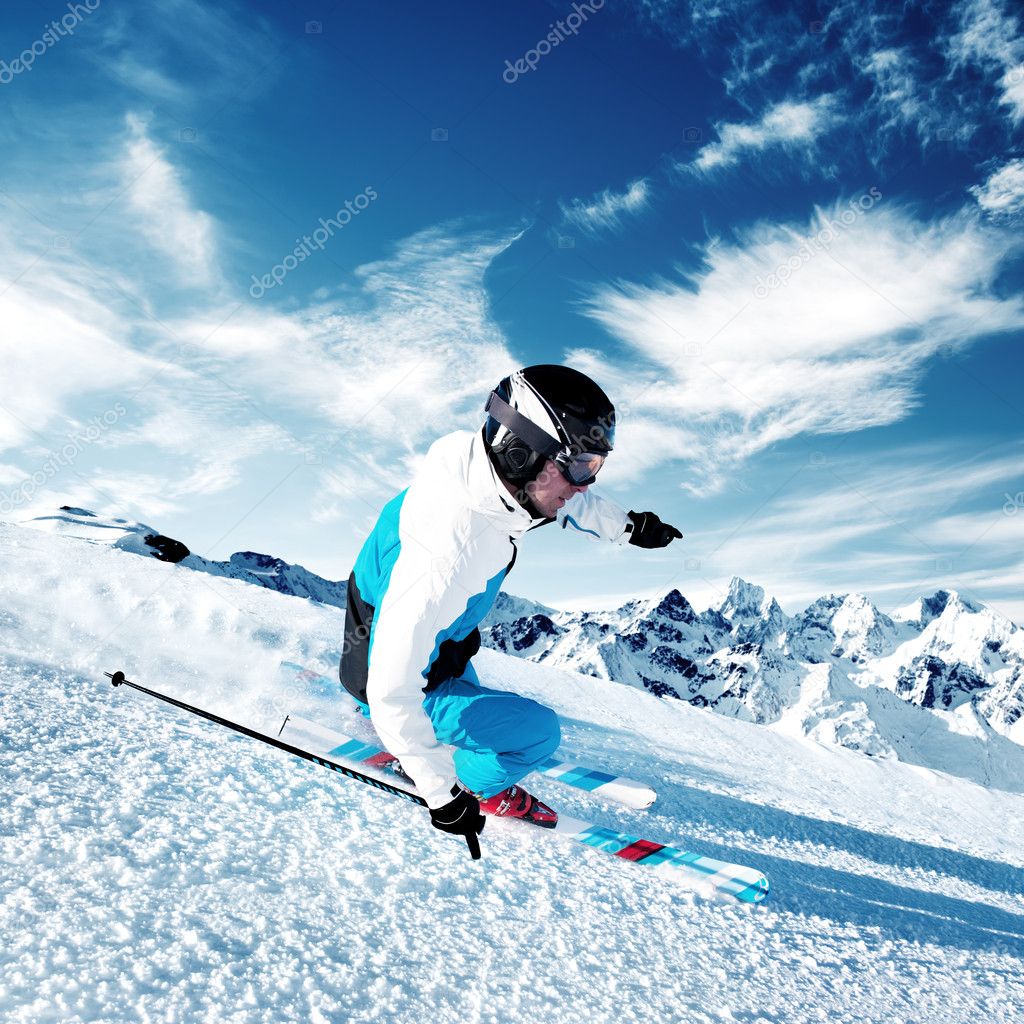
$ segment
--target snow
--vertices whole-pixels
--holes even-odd
[[[605,854],[490,820],[482,836],[484,860],[472,863],[462,842],[431,830],[421,810],[108,682],[101,673],[122,667],[130,679],[271,732],[289,710],[340,729],[346,720],[336,689],[324,681],[299,684],[277,672],[283,659],[335,673],[342,618],[340,609],[72,537],[0,524],[0,736],[0,1019],[12,1022],[472,1022],[597,1021],[892,1022],[1016,1021],[1024,1010],[1024,797],[923,767],[818,744],[798,729],[739,721],[609,681],[484,650],[475,659],[483,682],[520,691],[555,706],[563,721],[563,755],[655,783],[660,799],[647,813],[629,812],[536,777],[530,787],[573,815],[765,870],[774,888],[757,908],[697,895]]]

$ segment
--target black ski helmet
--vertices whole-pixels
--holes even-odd
[[[589,454],[599,457],[592,460],[597,467],[614,446],[615,416],[614,406],[600,387],[584,373],[562,365],[542,364],[524,368],[502,379],[489,397],[484,435],[492,461],[501,476],[512,484],[524,484],[534,479],[549,457],[565,471],[574,457]],[[572,481],[580,484],[592,482],[591,476]]]

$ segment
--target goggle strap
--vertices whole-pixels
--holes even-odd
[[[497,392],[491,391],[484,411],[492,416],[533,450],[553,459],[564,451],[564,446],[544,430],[512,408]]]

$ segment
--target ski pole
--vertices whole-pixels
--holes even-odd
[[[419,795],[364,774],[328,758],[318,756],[273,737],[249,728],[135,683],[126,679],[122,670],[105,674],[115,687],[124,685],[212,722],[314,763],[333,770],[343,775],[397,796],[404,798],[425,807],[427,802]]]
[[[207,720],[260,741],[268,745],[335,771],[347,777],[408,800],[422,806],[427,806],[426,800],[420,795],[365,774],[328,758],[316,755],[271,736],[262,733],[171,697],[127,680],[123,672],[119,670],[113,673],[104,673],[111,681],[113,686],[125,685]],[[465,836],[472,858],[477,861],[482,856],[476,834]]]

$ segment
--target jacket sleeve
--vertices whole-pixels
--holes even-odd
[[[458,541],[459,531],[433,530],[418,540],[400,530],[402,541],[381,605],[376,610],[367,683],[367,699],[373,724],[387,749],[398,757],[431,808],[439,807],[450,801],[456,774],[449,750],[437,741],[432,724],[423,707],[425,674],[435,655],[443,633],[465,612],[469,598],[485,588],[484,570],[474,556],[478,548],[471,535]]]
[[[570,528],[581,533],[622,545],[627,544],[631,533],[625,529],[632,524],[625,511],[611,501],[600,496],[588,487],[588,490],[579,492],[569,499],[556,514],[556,520],[563,529]]]

